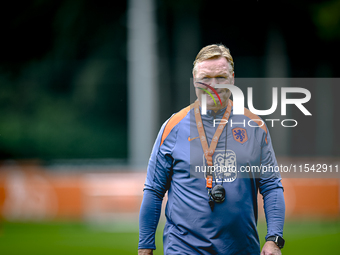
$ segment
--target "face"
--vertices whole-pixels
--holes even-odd
[[[211,89],[204,85],[199,83],[200,82],[209,85],[214,88],[216,84],[234,84],[234,73],[230,70],[232,70],[230,65],[225,57],[220,57],[206,60],[201,62],[197,64],[196,73],[194,73],[194,81],[195,91],[198,99],[201,105],[201,94],[207,94],[207,109],[216,111],[223,108],[227,105],[229,98],[231,94],[230,90],[225,88],[215,88],[223,104],[221,105],[217,96]],[[202,89],[206,90],[212,94],[216,102],[216,104],[208,93]]]

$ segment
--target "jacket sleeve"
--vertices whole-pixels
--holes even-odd
[[[267,226],[267,234],[265,238],[270,236],[275,235],[283,236],[283,230],[285,215],[285,203],[283,193],[283,187],[281,181],[281,177],[274,151],[272,146],[270,134],[263,131],[261,142],[261,165],[262,169],[259,181],[259,190],[263,197],[264,203],[264,209],[266,218]]]
[[[146,180],[145,182],[143,199],[140,210],[139,219],[139,242],[138,249],[156,249],[155,242],[155,234],[160,216],[163,197],[168,189],[171,181],[172,169],[172,162],[171,151],[175,142],[175,132],[173,129],[162,145],[161,142],[162,136],[166,123],[162,126],[155,143],[149,161]]]

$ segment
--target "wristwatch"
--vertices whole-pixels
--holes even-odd
[[[281,250],[284,246],[285,244],[285,240],[280,236],[276,235],[274,236],[270,236],[265,240],[268,241],[273,241]]]

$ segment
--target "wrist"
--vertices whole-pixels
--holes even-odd
[[[267,242],[270,241],[274,242],[281,250],[284,247],[285,243],[285,241],[281,236],[277,235],[272,235],[274,236],[269,236],[266,240]]]
[[[153,250],[151,249],[138,249],[138,255],[153,255]]]

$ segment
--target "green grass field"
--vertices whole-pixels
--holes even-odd
[[[138,227],[136,223],[104,224],[91,224],[79,222],[46,222],[36,223],[2,222],[0,225],[0,254],[3,255],[45,255],[82,254],[80,255],[93,254],[99,255],[106,254],[137,254],[138,234]],[[340,220],[336,221],[289,221],[285,223],[284,236],[286,240],[286,247],[282,250],[283,254],[319,254],[340,254]],[[157,231],[156,241],[157,249],[153,254],[163,254],[162,247],[162,224],[161,223]],[[258,226],[262,246],[266,230],[265,222],[260,222]]]

